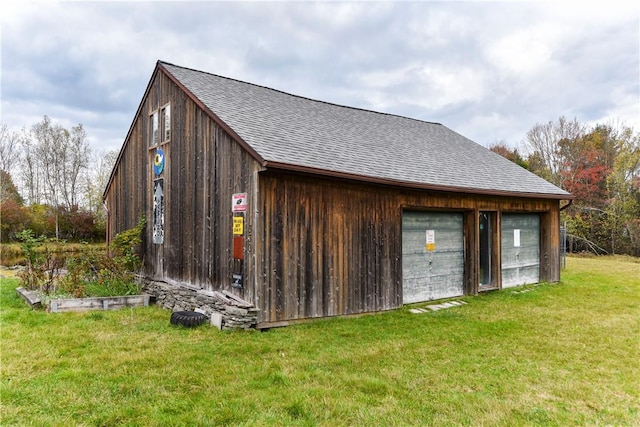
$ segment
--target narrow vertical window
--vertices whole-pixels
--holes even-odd
[[[154,112],[150,117],[150,123],[149,142],[149,146],[153,147],[157,145],[158,143],[159,133],[158,135],[159,131],[158,125],[159,127],[158,116],[158,112]]]
[[[166,105],[161,111],[161,135],[162,142],[170,141],[171,137],[171,122],[170,105]]]

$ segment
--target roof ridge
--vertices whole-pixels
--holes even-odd
[[[388,113],[369,109],[360,107],[355,107],[312,98],[306,96],[298,95],[278,89],[250,82],[205,71],[170,63],[166,61],[158,60],[158,64],[168,65],[179,68],[228,80],[276,92],[299,99],[347,109],[377,114],[385,116],[396,117],[413,121],[446,127],[442,123],[423,120],[392,113]]]

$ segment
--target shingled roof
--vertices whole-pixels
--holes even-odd
[[[216,120],[220,121],[246,144],[265,168],[300,170],[366,181],[411,187],[471,193],[553,198],[571,198],[570,194],[482,146],[440,124],[304,98],[273,89],[159,61],[157,66],[164,71],[205,107]]]

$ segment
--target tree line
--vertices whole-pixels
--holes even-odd
[[[575,198],[570,206],[561,212],[561,222],[566,225],[568,250],[572,252],[585,251],[601,254],[624,254],[640,256],[640,135],[628,126],[600,123],[589,127],[576,119],[570,120],[562,116],[555,121],[535,124],[527,133],[523,142],[527,156],[523,155],[503,142],[493,144],[490,149],[542,177],[559,187],[571,193]]]
[[[40,236],[76,241],[104,241],[106,216],[102,206],[102,194],[117,156],[117,151],[102,153],[92,153],[86,132],[81,123],[68,129],[52,121],[47,115],[42,120],[29,128],[25,127],[19,130],[12,130],[5,124],[0,125],[0,242],[13,241],[20,230],[29,229]]]

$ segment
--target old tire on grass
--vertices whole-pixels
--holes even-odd
[[[192,327],[198,326],[205,323],[209,318],[204,314],[192,311],[176,311],[178,312],[173,312],[170,319],[170,323],[177,326]]]

